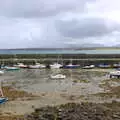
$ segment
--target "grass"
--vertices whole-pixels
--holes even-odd
[[[25,120],[24,117],[25,116],[16,115],[12,115],[6,116],[0,115],[0,120]]]
[[[74,83],[90,83],[90,81],[88,80],[73,80]]]
[[[33,97],[36,97],[30,93],[28,93],[24,91],[20,91],[9,86],[6,86],[2,88],[3,90],[4,96],[8,98],[10,102],[10,100],[15,100],[19,98],[23,99],[24,98],[29,98],[29,99]]]
[[[104,98],[102,97],[110,98],[117,97],[115,98],[120,98],[120,86],[116,86],[118,87],[113,87],[109,88],[109,91],[107,92],[100,92],[102,93],[93,94],[93,96],[101,97]]]

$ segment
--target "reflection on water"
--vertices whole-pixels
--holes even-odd
[[[65,91],[76,94],[82,94],[95,93],[102,90],[99,88],[98,83],[102,80],[106,78],[104,73],[99,72],[95,71],[86,70],[78,69],[39,69],[41,70],[35,69],[22,69],[19,71],[8,71],[0,78],[4,80],[4,85],[11,85],[16,88],[17,88],[31,92],[54,92],[54,91],[58,92]],[[50,76],[52,74],[60,74],[58,73],[66,75],[66,78],[64,79],[51,79]],[[89,82],[86,82],[87,81]]]

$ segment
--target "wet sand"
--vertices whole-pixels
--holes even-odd
[[[2,84],[7,91],[6,94],[4,89],[4,95],[8,97],[9,101],[2,105],[0,105],[0,114],[5,115],[21,115],[28,114],[34,111],[35,108],[43,107],[49,105],[51,106],[63,104],[70,102],[74,102],[78,103],[85,102],[90,102],[99,103],[110,102],[114,100],[120,101],[120,96],[117,92],[113,92],[113,96],[107,97],[105,95],[101,96],[102,95],[98,93],[108,93],[111,89],[111,85],[113,89],[114,88],[116,87],[115,85],[118,84],[117,88],[119,91],[119,81],[112,79],[111,81],[107,75],[107,73],[112,70],[110,69],[100,69],[84,70],[79,69],[75,70],[25,70],[10,72],[6,72],[5,75],[1,76],[1,80],[2,78],[3,80]],[[52,80],[50,77],[51,74],[56,74],[59,73],[63,73],[67,76],[66,79],[60,80]],[[110,83],[109,82],[109,81],[116,82],[116,84],[114,85]],[[102,83],[106,82],[106,84]]]

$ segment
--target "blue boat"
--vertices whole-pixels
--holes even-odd
[[[2,104],[6,102],[7,101],[9,100],[6,98],[0,98],[0,104]]]
[[[4,97],[1,84],[1,79],[0,81],[0,104],[2,104],[6,102],[7,100],[8,102],[8,98]]]
[[[101,68],[110,68],[112,66],[108,64],[99,64],[98,67]]]

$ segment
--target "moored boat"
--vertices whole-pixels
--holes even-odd
[[[8,71],[20,70],[20,68],[18,67],[11,67],[7,66],[3,68]]]
[[[3,97],[4,98],[0,97],[0,104],[2,104],[6,102],[7,100],[8,102],[8,99]]]
[[[29,66],[22,64],[24,63],[16,63],[18,64],[13,66],[15,67],[24,68],[26,68]]]
[[[79,68],[81,66],[79,65],[74,65],[71,63],[67,65],[64,65],[63,69],[64,68]]]
[[[117,64],[116,62],[114,65],[113,63],[113,67],[116,68],[120,68],[120,63]]]
[[[91,69],[95,68],[95,65],[90,65],[82,67],[84,69]]]
[[[28,68],[33,69],[34,69],[46,68],[47,67],[43,64],[37,63],[34,65],[29,65]]]
[[[62,74],[59,74],[55,75],[51,75],[50,77],[53,79],[65,79],[66,77],[66,76]]]
[[[51,64],[50,67],[51,68],[59,68],[63,67],[63,65],[58,63],[53,63],[55,64]]]
[[[120,71],[113,71],[109,73],[110,77],[110,78],[115,77],[120,78]]]
[[[100,68],[110,68],[112,66],[108,64],[101,64],[97,66]]]

